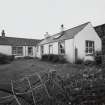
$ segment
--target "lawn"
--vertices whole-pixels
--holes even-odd
[[[10,63],[11,64],[0,65],[0,83],[9,83],[11,79],[12,80],[16,80],[21,78],[25,76],[26,75],[31,75],[37,72],[39,73],[42,72],[48,72],[50,70],[55,70],[59,73],[64,76],[67,75],[79,72],[79,70],[83,68],[81,65],[73,65],[68,63],[64,64],[53,63],[41,61],[37,59],[33,59],[27,60],[23,59],[21,60],[16,60]]]

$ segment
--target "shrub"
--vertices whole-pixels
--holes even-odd
[[[52,61],[54,56],[52,55],[54,54],[50,54],[49,56],[48,54],[48,61]]]
[[[81,59],[77,59],[76,64],[83,64],[83,60]]]
[[[83,62],[85,63],[84,64],[88,66],[91,66],[95,64],[95,61],[87,60]]]
[[[59,55],[59,62],[62,63],[67,63],[67,61],[63,55]]]
[[[24,59],[33,59],[33,57],[27,56],[25,56]]]
[[[7,55],[0,53],[0,64],[4,64],[9,63],[14,60],[14,56],[13,55],[11,56],[12,55]]]
[[[46,55],[42,55],[42,60],[46,61],[50,61],[54,63],[58,62],[61,63],[66,63],[67,62],[63,55],[50,54],[49,55],[45,54]]]
[[[96,53],[95,51],[95,56],[94,57],[96,65],[98,65],[102,64],[102,52],[101,51],[97,51]]]
[[[46,53],[44,56],[43,54],[41,60],[47,61],[48,59],[48,55]]]
[[[59,62],[59,56],[57,55],[52,55],[52,61],[50,61],[54,63]]]

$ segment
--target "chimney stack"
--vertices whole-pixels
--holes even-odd
[[[64,30],[64,25],[62,23],[61,28],[61,32],[65,31]]]
[[[5,36],[5,32],[6,31],[2,30],[1,34],[4,39]]]
[[[62,23],[61,28],[61,35],[64,35],[64,25]]]
[[[45,39],[51,36],[49,34],[47,31],[44,35]]]

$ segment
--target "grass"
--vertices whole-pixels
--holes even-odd
[[[75,73],[79,71],[79,70],[84,67],[79,66],[81,65],[76,66],[78,65],[73,65],[68,63],[64,64],[58,64],[41,61],[37,59],[24,60],[23,59],[19,60],[16,60],[14,61],[10,64],[0,65],[0,83],[10,83],[10,80],[16,80],[26,75],[28,75],[38,72],[38,73],[41,72],[46,72],[50,70],[57,70],[57,72],[64,76],[66,75]]]
[[[19,59],[21,60],[16,60],[11,63],[12,64],[0,65],[0,97],[7,96],[11,93],[11,89],[10,80],[17,80],[25,76],[26,75],[32,75],[37,72],[38,73],[43,72],[47,72],[50,70],[56,70],[57,74],[61,74],[53,79],[55,80],[51,82],[51,80],[47,81],[46,85],[49,93],[51,94],[54,98],[56,94],[56,97],[60,100],[57,102],[61,101],[62,103],[62,99],[61,94],[62,96],[64,95],[63,99],[66,99],[64,103],[69,102],[75,103],[75,105],[82,102],[87,101],[88,104],[88,96],[94,97],[94,94],[97,99],[90,100],[89,102],[96,101],[94,102],[102,101],[99,99],[105,98],[104,96],[105,90],[105,81],[104,83],[105,78],[105,74],[104,69],[100,68],[96,68],[95,66],[88,67],[90,66],[84,66],[83,64],[79,65],[71,64],[67,63],[63,64],[56,63],[52,63],[41,61],[37,59],[29,59],[31,60]],[[42,89],[36,92],[40,92],[36,95],[38,96],[39,93],[41,93],[42,97],[42,101],[44,99],[49,99],[47,98],[43,97],[42,93],[44,92],[42,88],[40,88]],[[16,89],[19,86],[23,86],[25,82],[22,81],[23,85],[21,84],[16,85]],[[32,80],[31,83],[33,83],[33,79],[35,83],[36,77],[34,79],[33,77],[29,80]],[[24,92],[25,86],[22,88],[22,92]],[[62,78],[59,76],[64,76],[65,78],[60,79]],[[63,93],[59,90],[62,89],[63,91]],[[87,93],[87,88],[89,91],[89,93]],[[26,101],[28,97],[25,98],[25,102]],[[83,100],[81,100],[81,95],[82,97]],[[43,80],[46,78],[42,78]],[[85,97],[84,99],[84,95],[85,93]],[[103,104],[99,104],[97,105],[101,105]],[[21,88],[20,90],[17,91],[21,91]],[[101,102],[104,103],[104,102],[105,101]],[[52,89],[54,88],[55,90]],[[43,101],[46,102],[45,100]],[[53,87],[52,85],[53,83]],[[6,88],[6,92],[5,90]],[[60,95],[59,93],[60,91]],[[31,99],[30,97],[29,99]],[[5,83],[7,84],[4,84]],[[45,93],[44,94],[45,96]]]

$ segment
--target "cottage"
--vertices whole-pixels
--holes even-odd
[[[62,30],[61,32],[51,36],[47,35],[46,35],[47,37],[41,41],[38,45],[37,50],[37,57],[41,58],[43,56],[41,55],[48,54],[53,54],[64,55],[64,56],[67,60],[68,61],[72,63],[74,63],[79,59],[84,60],[82,61],[90,60],[94,60],[94,56],[93,55],[95,51],[101,51],[101,40],[100,38],[94,29],[91,23],[89,22],[84,24],[83,24],[73,28],[67,30],[63,30],[63,24],[62,26]]]
[[[2,36],[0,36],[0,53],[6,54],[9,55],[14,55],[16,57],[23,57],[27,56],[34,57],[36,56],[36,46],[39,41],[39,40],[32,39],[20,38],[10,37],[6,37],[5,34],[4,29],[2,32]]]

